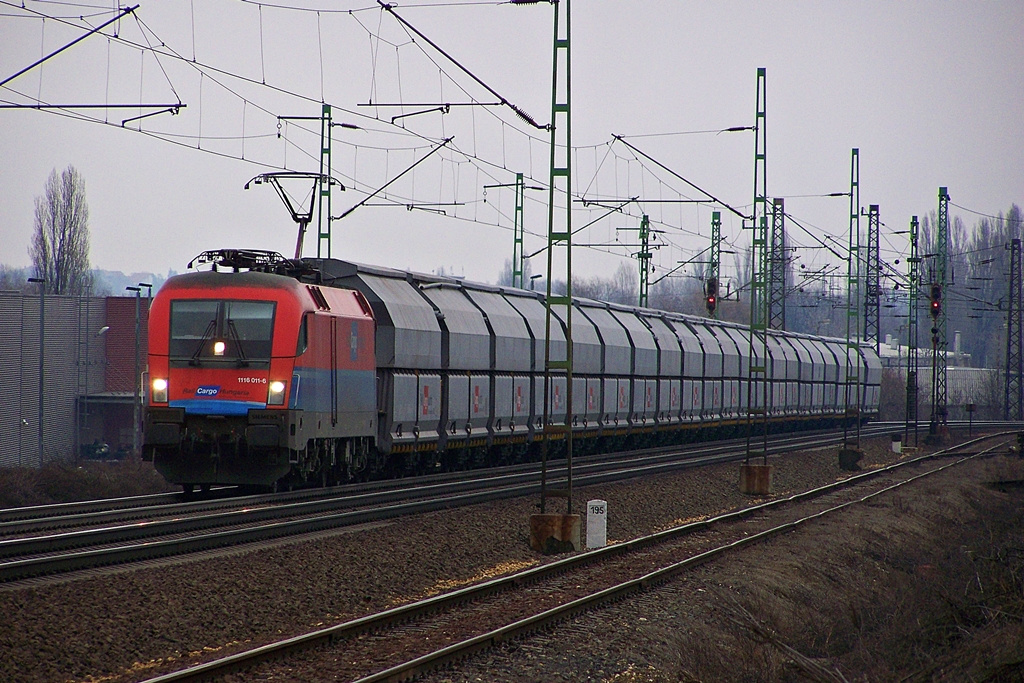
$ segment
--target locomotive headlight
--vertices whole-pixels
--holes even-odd
[[[223,356],[226,349],[226,345],[224,341],[219,340],[214,343],[213,348],[214,355],[219,356]]]
[[[283,405],[285,396],[286,383],[283,381],[276,380],[269,383],[267,405]]]
[[[168,381],[163,378],[155,378],[152,382],[152,391],[151,398],[154,403],[166,403],[168,400]]]

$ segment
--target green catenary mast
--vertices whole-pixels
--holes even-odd
[[[767,465],[768,412],[770,393],[768,370],[767,327],[769,315],[768,278],[769,274],[768,253],[768,229],[766,175],[766,69],[758,67],[754,132],[755,138],[753,208],[751,219],[753,260],[751,278],[751,298],[749,332],[747,400],[747,441],[745,457],[745,464],[750,464],[750,460],[757,456],[762,457],[762,464]],[[753,435],[756,427],[755,422],[760,422],[763,441],[761,452],[752,450]]]
[[[947,349],[948,343],[946,306],[942,305],[935,323],[937,339],[933,345],[935,356],[933,360],[935,371],[933,394],[933,410],[930,423],[930,433],[938,433],[940,426],[945,426],[947,421]],[[944,297],[947,289],[947,272],[949,241],[948,206],[950,198],[946,187],[940,187],[938,197],[938,216],[936,238],[936,274],[935,283],[939,286],[940,298]]]
[[[768,324],[771,329],[780,330],[786,330],[786,284],[787,254],[785,232],[785,211],[783,198],[774,198],[772,203],[771,226],[771,233],[769,247],[769,283],[768,287],[769,303],[769,311]]]
[[[573,439],[571,420],[573,401],[572,274],[571,223],[571,124],[570,105],[571,83],[570,40],[570,0],[554,3],[554,23],[550,141],[550,164],[548,210],[548,230],[545,341],[544,407],[543,411],[544,429],[542,480],[541,513],[545,512],[547,493],[546,486],[546,464],[548,445],[551,436],[564,435],[567,461],[567,514],[572,514],[572,473]],[[565,410],[565,424],[550,424],[552,405],[552,381],[558,377],[565,377],[565,404],[556,407],[558,411]],[[564,358],[552,357],[551,328],[556,315],[564,321],[566,342]],[[566,289],[563,295],[552,293],[553,269],[557,251],[564,264]],[[564,26],[559,24],[559,12],[564,7],[565,14]],[[560,63],[564,74],[560,81],[559,74]],[[561,199],[562,206],[556,208],[556,199]]]
[[[717,310],[720,282],[721,236],[721,213],[713,210],[711,225],[711,241],[709,262],[705,284],[706,306],[710,317],[717,318]]]
[[[919,225],[918,218],[915,214],[911,219],[910,228],[910,255],[908,259],[909,275],[908,300],[908,362],[906,408],[905,441],[909,441],[910,428],[913,427],[914,435],[914,447],[918,445],[917,421],[918,417],[918,338],[920,267],[920,259],[918,255],[918,235]]]
[[[849,235],[846,312],[847,321],[846,332],[846,365],[844,377],[844,402],[845,406],[844,427],[844,449],[849,447],[849,429],[851,421],[856,425],[855,436],[855,449],[860,450],[860,420],[861,390],[860,377],[861,361],[859,347],[861,299],[860,276],[861,267],[860,258],[860,250],[859,157],[859,148],[853,148],[851,155],[851,178],[849,220]]]
[[[323,103],[321,122],[321,149],[319,178],[317,182],[319,195],[318,234],[317,258],[331,258],[331,227],[332,223],[331,210],[331,135],[332,119],[331,105]]]

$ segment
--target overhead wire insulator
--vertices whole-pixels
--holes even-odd
[[[532,126],[539,129],[547,129],[549,126],[538,124],[532,116],[514,104],[509,102],[505,102],[515,113],[518,116],[527,123]]]

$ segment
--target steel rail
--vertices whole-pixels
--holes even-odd
[[[94,513],[170,504],[181,500],[181,492],[166,493],[106,499],[99,499],[47,505],[29,506],[0,509],[0,527],[6,524],[32,520]]]
[[[0,508],[0,533],[6,528],[14,528],[16,522],[25,522],[27,526],[33,520],[51,520],[56,523],[63,518],[73,518],[80,515],[108,513],[183,503],[199,503],[223,498],[207,498],[202,501],[187,501],[181,491],[104,499],[99,499],[42,505]],[[314,488],[268,494],[256,494],[243,497],[254,502],[268,502],[276,500],[297,500],[355,490],[362,492],[391,487],[397,482],[392,479],[384,479],[325,488]],[[441,481],[450,481],[453,477],[478,475],[482,469],[460,471],[455,473],[431,474],[403,478],[400,482],[420,484]],[[485,468],[487,472],[498,474],[536,469],[538,463],[529,463]],[[640,450],[586,455],[581,461],[620,457]],[[798,437],[829,433],[831,429],[824,429],[792,433],[779,432],[778,436]],[[645,449],[641,452],[654,453],[665,451],[675,451],[689,444],[678,444]],[[726,447],[739,440],[734,438],[702,442],[712,446]],[[237,491],[237,487],[216,487],[212,493]],[[903,423],[875,423],[871,425],[892,424],[894,429]],[[232,496],[233,501],[244,496]]]
[[[381,521],[403,516],[521,496],[537,495],[541,489],[534,472],[514,475],[490,476],[454,484],[450,482],[332,500],[316,500],[241,511],[222,512],[182,519],[167,520],[0,541],[0,558],[22,558],[0,562],[0,583],[123,563],[149,560],[329,530],[335,528]],[[678,449],[624,465],[619,461],[576,468],[576,478],[581,486],[613,482],[735,460],[742,456],[740,444],[728,446],[713,445],[680,460]],[[839,443],[839,435],[780,436],[769,450],[774,454],[795,448],[814,448]],[[113,547],[68,552],[72,549],[158,538],[162,535],[177,537]],[[376,505],[409,498],[418,500],[353,511],[337,512],[337,508],[358,505]],[[260,526],[228,529],[181,538],[176,536],[221,527],[264,523]],[[558,484],[564,476],[565,467],[552,469],[553,484]],[[879,424],[872,432],[885,433],[888,428]],[[286,521],[272,521],[283,516],[300,517]]]
[[[400,480],[388,479],[348,484],[327,488],[312,488],[271,494],[235,495],[236,487],[218,487],[212,491],[222,495],[198,500],[188,500],[179,492],[0,509],[0,535],[8,536],[36,531],[57,529],[75,525],[102,524],[142,519],[149,515],[162,516],[223,508],[236,505],[262,505],[392,489],[401,486],[421,486],[432,483],[454,484],[467,479],[477,479],[484,472],[496,476],[507,474],[536,472],[539,464],[526,463],[404,478]],[[689,453],[698,453],[692,447],[694,443],[702,443],[701,450],[726,449],[742,441],[742,437],[712,441],[670,445],[639,450],[587,455],[577,459],[577,467],[631,457],[638,458],[654,458],[663,453],[677,455],[681,449],[687,448]],[[770,438],[799,440],[805,437],[828,434],[834,430],[824,429],[799,432],[779,432]],[[903,422],[873,422],[868,426],[872,429],[903,429]],[[972,424],[979,429],[995,427],[1003,428],[1015,424],[999,421],[979,421]],[[969,423],[951,423],[952,427],[965,426]]]
[[[60,528],[75,525],[112,523],[140,519],[148,515],[162,516],[223,508],[238,505],[259,505],[367,493],[403,487],[428,485],[434,483],[456,484],[467,479],[477,480],[484,473],[494,476],[535,472],[540,464],[531,462],[518,464],[394,479],[377,480],[324,488],[312,488],[268,494],[234,495],[236,487],[214,488],[213,493],[228,494],[199,500],[187,500],[182,492],[174,492],[127,497],[0,509],[0,536]],[[630,457],[655,457],[662,453],[678,454],[687,443],[639,450],[594,454],[582,457],[577,461],[580,466]],[[829,433],[833,430],[816,430],[798,433],[779,433],[775,437],[795,439]],[[703,450],[728,448],[739,439],[725,439],[704,443]]]
[[[995,450],[998,445],[981,452],[967,455],[960,459],[875,491],[855,500],[845,502],[796,520],[788,522],[717,547],[636,578],[602,590],[486,633],[443,648],[392,668],[358,679],[353,683],[380,683],[394,681],[403,681],[465,658],[481,650],[550,626],[580,613],[615,602],[665,583],[681,572],[719,558],[733,550],[755,544],[793,530],[798,527],[857,504],[867,501],[925,477],[935,474]],[[886,468],[866,474],[875,475],[890,468]],[[919,459],[936,457],[930,454]],[[910,462],[897,464],[902,467]]]
[[[531,475],[537,471],[539,464],[530,462],[521,464],[403,478],[372,481],[326,488],[314,488],[268,494],[221,497],[199,500],[184,500],[182,493],[169,493],[38,506],[0,509],[0,535],[10,536],[19,533],[55,529],[76,525],[95,525],[143,519],[148,515],[159,516],[190,513],[239,506],[252,506],[346,496],[413,487],[421,488],[434,484],[457,486],[466,481],[479,481],[482,476],[499,477],[518,474]],[[675,457],[685,445],[673,445],[640,450],[586,455],[577,461],[580,467],[629,458],[657,458],[665,453]],[[697,455],[706,451],[729,449],[738,439],[707,442],[699,450],[689,449],[688,454]],[[779,433],[775,438],[796,440],[831,433],[830,429],[794,434]]]
[[[533,583],[551,576],[700,531],[720,523],[740,520],[774,508],[814,498],[914,464],[946,457],[967,446],[1015,433],[1009,431],[981,437],[938,451],[851,476],[838,482],[603,548],[590,551],[509,575],[304,634],[149,679],[143,683],[176,683],[202,680],[235,672],[265,661],[282,658],[290,653],[347,639],[476,600],[507,589]],[[578,613],[665,582],[681,571],[719,557],[731,550],[764,540],[831,513],[995,450],[1001,443],[982,451],[967,455],[953,462],[859,498],[704,552],[645,575],[573,601],[361,679],[357,683],[405,680],[499,643],[535,630]]]

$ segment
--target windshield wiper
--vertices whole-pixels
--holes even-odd
[[[232,338],[236,346],[238,354],[238,367],[247,367],[249,363],[245,354],[241,339],[235,326],[233,319],[229,318],[227,321],[228,328]]]
[[[200,366],[200,355],[206,343],[212,335],[216,325],[216,317],[209,322],[209,323],[203,335],[200,340],[198,345],[189,362],[190,366]]]

